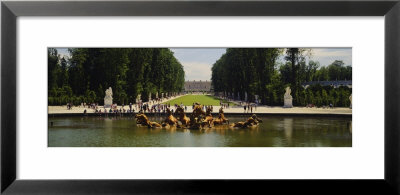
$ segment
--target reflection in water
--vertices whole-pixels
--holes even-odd
[[[286,139],[289,145],[293,144],[291,142],[291,141],[293,130],[293,118],[286,118],[283,120],[284,126],[284,130]]]
[[[235,128],[231,128],[227,125],[217,126],[213,128],[198,130],[181,129],[174,127],[168,129],[162,128],[156,128],[152,129],[145,127],[137,127],[134,118],[126,117],[119,118],[95,117],[75,117],[53,118],[49,119],[49,124],[53,121],[53,126],[49,126],[48,134],[50,147],[58,146],[65,147],[130,147],[134,146],[145,147],[213,147],[352,147],[352,123],[351,118],[319,117],[286,117],[271,116],[260,118],[264,121],[259,126],[245,129]],[[229,117],[231,123],[239,121],[243,121],[243,117],[233,117]],[[161,117],[149,117],[155,121],[162,121]]]
[[[350,125],[348,125],[349,129],[351,135],[352,133],[352,121],[350,120],[348,124]]]

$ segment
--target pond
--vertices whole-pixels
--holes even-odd
[[[175,128],[167,129],[152,129],[145,127],[138,127],[134,118],[130,117],[100,117],[89,116],[85,117],[53,117],[49,118],[49,124],[53,121],[53,126],[49,125],[48,134],[48,146],[51,147],[352,147],[352,121],[351,117],[326,117],[274,116],[262,116],[263,123],[256,127],[241,129],[231,128],[226,125],[202,130],[192,130]],[[226,116],[231,122],[244,121],[249,116],[230,116]],[[150,120],[160,122],[164,117],[149,117]]]

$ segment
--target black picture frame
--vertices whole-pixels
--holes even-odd
[[[315,194],[361,194],[365,193],[380,194],[400,194],[400,180],[399,176],[400,168],[399,156],[400,150],[400,104],[400,7],[399,0],[345,0],[335,1],[313,0],[286,0],[280,1],[272,0],[250,1],[189,1],[185,0],[161,1],[96,1],[1,1],[1,8],[1,154],[1,192],[5,194],[147,194],[253,194],[263,193],[296,194],[300,193]],[[17,30],[16,21],[18,16],[385,16],[385,175],[383,180],[24,180],[16,179],[16,121],[17,96],[16,89],[17,71],[16,58],[17,44],[16,36]],[[211,162],[209,166],[215,166],[219,162]]]

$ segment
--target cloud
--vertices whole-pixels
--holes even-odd
[[[214,63],[226,52],[226,48],[170,48],[174,53],[174,55],[184,67],[185,73],[185,80],[211,80],[211,68]]]
[[[210,80],[211,78],[211,67],[212,65],[210,64],[198,62],[181,62],[182,66],[183,65],[185,72],[185,80],[203,80],[201,81]]]
[[[326,66],[332,63],[332,62],[336,60],[340,60],[344,61],[345,65],[352,65],[352,49],[350,48],[314,48],[316,49],[312,49],[312,55],[311,60],[318,61],[319,61],[322,66]]]
[[[310,59],[306,59],[307,61],[310,60],[317,61],[319,62],[321,66],[327,66],[329,65],[336,60],[342,60],[345,64],[346,65],[352,65],[352,48],[311,48],[312,50],[311,54],[312,54]],[[285,53],[278,58],[279,63],[280,62],[285,63],[284,56],[285,58]]]
[[[67,48],[56,48],[58,52],[58,54],[60,57],[60,59],[64,57],[65,59],[69,59],[70,57],[70,55]]]
[[[174,52],[174,56],[181,62],[183,61],[190,62],[198,62],[212,64],[217,60],[226,52],[226,48],[169,48]]]

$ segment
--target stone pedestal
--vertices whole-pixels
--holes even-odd
[[[106,90],[105,93],[106,94],[104,98],[104,107],[106,108],[110,108],[113,103],[112,93],[112,89],[110,86],[109,89]]]
[[[284,106],[282,107],[287,108],[292,108],[293,107],[292,102],[292,97],[291,96],[287,98],[285,96],[284,101]]]

